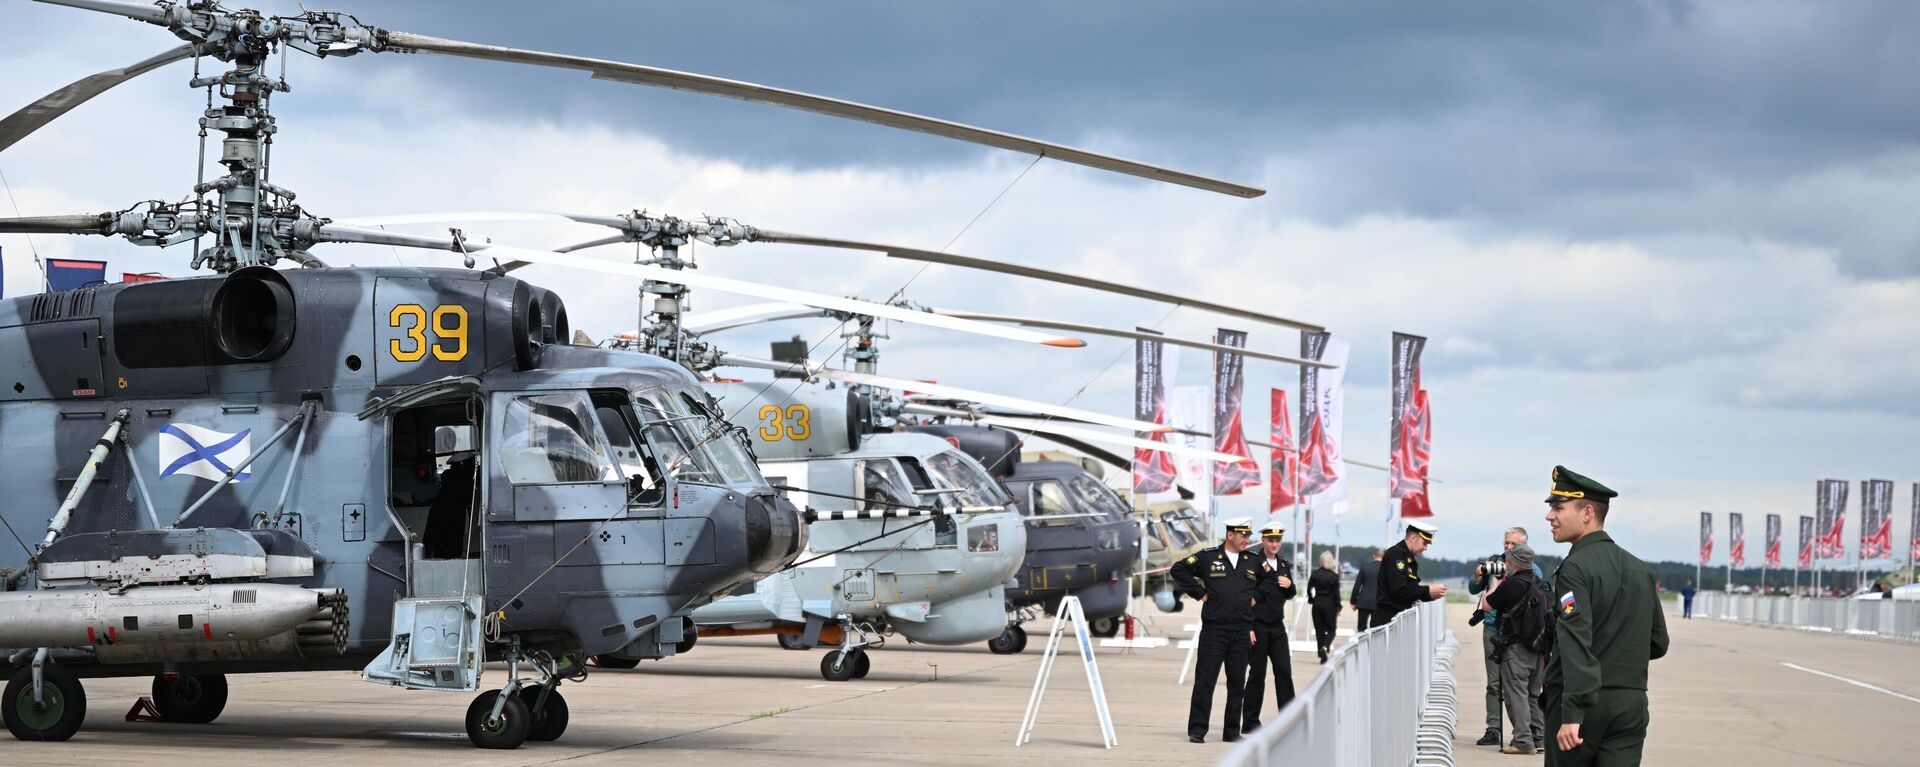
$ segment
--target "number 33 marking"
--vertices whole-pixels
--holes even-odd
[[[402,304],[394,307],[389,314],[389,327],[404,329],[404,337],[389,340],[389,353],[398,362],[416,362],[425,358],[430,352],[437,361],[458,361],[465,358],[468,348],[468,315],[464,307],[458,304],[437,306],[432,311],[430,324],[427,310],[420,305]],[[435,338],[431,343],[427,337],[430,329]]]
[[[771,442],[784,440],[804,440],[810,437],[810,412],[808,407],[801,405],[788,406],[784,409],[774,405],[766,405],[759,410],[758,416],[762,423],[759,433],[761,440]]]

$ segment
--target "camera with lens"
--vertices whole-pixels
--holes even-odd
[[[1470,615],[1467,624],[1470,627],[1476,626],[1483,622],[1486,616],[1486,609],[1476,609]]]

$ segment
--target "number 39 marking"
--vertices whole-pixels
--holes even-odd
[[[389,340],[389,353],[398,362],[418,362],[430,353],[438,361],[458,361],[464,359],[468,350],[468,317],[466,309],[458,304],[437,306],[432,311],[430,324],[428,311],[421,305],[404,304],[393,307],[388,318],[390,327],[403,329],[405,336]],[[428,340],[429,330],[435,338]]]
[[[810,409],[802,405],[789,406],[784,409],[774,405],[765,405],[757,412],[763,426],[758,430],[761,440],[771,442],[784,440],[804,440],[810,438]]]

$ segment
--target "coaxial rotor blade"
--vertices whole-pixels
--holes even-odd
[[[90,75],[54,91],[0,120],[0,152],[72,109],[126,81],[170,63],[193,57],[192,45],[182,45],[131,65]],[[150,6],[135,6],[158,12],[157,8]]]
[[[1036,433],[1042,436],[1053,434],[1093,442],[1167,453],[1173,455],[1201,458],[1216,462],[1229,463],[1240,462],[1239,457],[1207,449],[1190,448],[1182,445],[1139,438],[1130,434],[1113,433],[1077,427],[1041,419],[1025,419],[996,416],[981,416],[979,422],[1017,431]]]
[[[1172,345],[1234,354],[1249,358],[1260,359],[1316,368],[1333,368],[1338,366],[1319,361],[1208,342],[1189,340],[1166,335],[1077,323],[975,312],[938,309],[928,309],[933,313],[974,320],[1008,323],[1094,335],[1101,335],[1139,340],[1148,340]]]
[[[1316,333],[1325,329],[1319,325],[1168,293],[1087,277],[986,259],[927,250],[841,239],[774,231],[755,228],[750,239],[762,241],[870,251],[884,253],[888,257],[937,263],[1070,285],[1167,303]]]
[[[326,223],[315,228],[314,241],[357,242],[471,253],[537,264],[543,264],[727,292],[869,316],[1016,341],[1068,348],[1085,346],[1079,339],[1045,334],[936,315],[898,307],[719,277],[690,270],[676,270],[658,266],[607,261],[588,257],[513,247],[483,242],[455,242],[452,238],[425,236],[356,228]]]
[[[386,50],[427,53],[585,71],[596,79],[719,96],[750,102],[779,106],[933,135],[1054,159],[1064,162],[1245,198],[1262,196],[1261,189],[1071,147],[916,114],[775,87],[655,67],[571,55],[480,44],[396,31],[383,31]]]
[[[108,213],[10,218],[0,218],[0,234],[112,234],[117,215]]]
[[[945,385],[828,368],[818,368],[815,374],[845,383],[867,385],[903,393],[917,393],[943,399],[952,399],[1014,409],[1036,414],[1062,417],[1131,431],[1150,432],[1163,432],[1169,430],[1167,426],[1107,415],[1091,411]]]
[[[822,310],[795,303],[785,302],[770,303],[752,304],[711,311],[705,311],[696,316],[683,320],[681,325],[684,329],[697,334],[713,333],[746,325],[769,321],[822,315]]]

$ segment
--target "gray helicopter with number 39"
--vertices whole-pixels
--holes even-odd
[[[274,95],[290,89],[266,64],[294,49],[323,59],[380,52],[420,53],[582,71],[598,79],[709,94],[887,125],[1246,198],[1261,190],[951,122],[776,88],[633,64],[448,40],[370,26],[338,11],[275,16],[209,2],[44,0],[160,26],[185,43],[146,60],[84,78],[0,119],[0,152],[121,82],[189,58],[209,104],[200,125],[217,133],[219,178],[200,181],[182,202],[146,202],[118,212],[0,219],[0,233],[118,234],[141,246],[193,245],[192,265],[215,274],[147,284],[104,286],[0,301],[0,445],[10,449],[0,514],[22,551],[0,551],[0,650],[9,676],[0,709],[15,738],[56,741],[72,737],[86,714],[85,677],[149,676],[164,721],[209,723],[223,710],[229,673],[358,669],[370,683],[473,693],[465,730],[475,746],[505,748],[559,737],[569,721],[560,683],[583,680],[589,655],[672,656],[687,640],[689,610],[791,563],[807,543],[802,511],[780,496],[750,459],[745,441],[683,367],[644,353],[572,346],[560,296],[494,269],[474,271],[476,256],[546,263],[670,284],[694,284],[694,275],[475,241],[459,232],[428,238],[346,226],[309,213],[270,175]],[[334,242],[449,250],[468,268],[329,268],[310,250]],[[847,302],[733,281],[717,288],[780,300]],[[481,688],[486,662],[507,661],[507,681]],[[202,60],[222,61],[228,71],[200,75]]]

